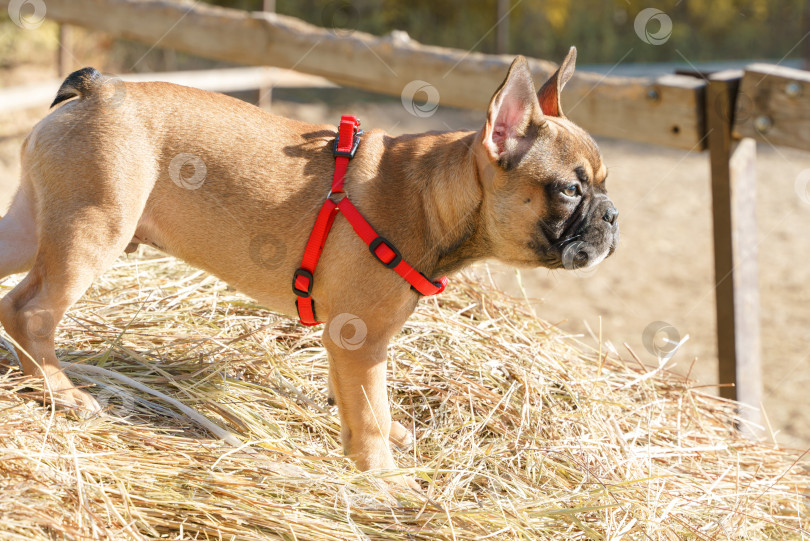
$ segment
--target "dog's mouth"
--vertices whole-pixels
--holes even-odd
[[[570,227],[556,240],[549,242],[550,235],[542,227],[537,237],[530,241],[530,246],[538,257],[540,265],[552,269],[578,270],[596,266],[615,252],[619,239],[619,229],[617,224],[607,222],[601,219],[601,215],[593,213],[599,215],[598,220],[594,215],[584,220],[578,220]]]
[[[612,254],[615,250],[615,244],[612,243],[605,247],[596,246],[587,242],[578,240],[573,240],[566,244],[564,248],[557,250],[547,250],[541,255],[540,262],[542,266],[552,269],[578,270],[593,267],[599,264]]]
[[[566,244],[561,253],[560,258],[560,266],[567,270],[576,270],[594,267],[603,261],[615,251],[615,242],[610,242],[607,246],[601,245],[601,246],[582,241],[574,240]]]

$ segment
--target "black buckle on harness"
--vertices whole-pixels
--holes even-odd
[[[360,137],[364,134],[363,130],[355,128],[353,138],[351,151],[341,151],[338,149],[339,143],[339,134],[335,139],[333,149],[333,155],[336,157],[342,156],[351,159],[355,156],[357,150],[360,142]]]
[[[369,244],[369,249],[372,255],[382,264],[389,269],[393,269],[402,261],[402,257],[399,251],[394,247],[390,241],[381,236],[379,236]],[[389,262],[384,262],[376,252],[376,248],[381,244],[383,244],[393,252],[396,256]]]
[[[308,298],[310,297],[314,282],[313,274],[309,271],[303,268],[298,268],[294,273],[292,284],[292,289],[294,294],[299,297]],[[308,285],[306,290],[302,290],[297,288],[296,283],[297,279],[300,275],[308,279]]]

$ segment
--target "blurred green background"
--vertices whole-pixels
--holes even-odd
[[[275,0],[275,10],[279,13],[296,17],[321,27],[355,29],[379,35],[402,29],[420,43],[491,53],[520,54],[558,61],[572,44],[578,47],[580,66],[598,64],[627,66],[635,63],[676,62],[683,65],[715,61],[787,60],[794,67],[810,67],[810,2],[803,0],[666,0],[653,3],[640,0],[501,0],[501,13],[508,10],[506,39],[499,48],[496,25],[499,19],[498,0]],[[107,70],[121,73],[211,68],[225,64],[118,39],[100,32],[90,32],[77,29],[73,43],[76,56]],[[58,25],[48,21],[38,31],[22,32],[8,20],[0,21],[0,68],[37,64],[50,64],[58,47]],[[639,39],[634,27],[636,16],[643,10],[651,7],[661,10],[672,23],[671,37],[659,45],[650,45]],[[265,0],[201,0],[207,3],[248,10],[262,10]],[[651,34],[659,31],[660,23],[653,19],[646,28]]]
[[[549,59],[560,58],[571,44],[577,44],[581,63],[614,63],[627,54],[627,62],[683,61],[682,55],[695,62],[716,60],[782,58],[788,51],[793,58],[810,57],[810,48],[796,45],[810,29],[810,3],[803,0],[670,0],[654,2],[635,0],[510,0],[508,52]],[[297,17],[319,26],[343,26],[380,35],[395,29],[405,30],[413,38],[423,43],[467,49],[490,53],[496,52],[496,33],[492,28],[497,20],[497,0],[276,0],[276,12]],[[638,12],[649,7],[660,9],[672,19],[672,37],[661,46],[644,46],[634,32],[633,22]],[[204,0],[209,3],[252,10],[262,9],[262,0]]]

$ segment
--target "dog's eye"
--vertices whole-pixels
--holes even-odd
[[[562,193],[566,196],[569,197],[576,197],[579,193],[579,189],[578,185],[570,185],[562,189]]]

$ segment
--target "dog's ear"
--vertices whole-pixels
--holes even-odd
[[[576,60],[576,47],[571,47],[565,58],[561,63],[558,69],[541,88],[538,93],[538,100],[542,110],[545,115],[565,118],[561,106],[560,95],[563,88],[574,73]]]
[[[518,56],[511,65],[505,80],[492,98],[488,109],[487,120],[483,133],[483,144],[491,160],[506,169],[517,163],[532,145],[537,131],[544,123],[543,114],[535,94],[535,89],[526,59],[522,56]]]

